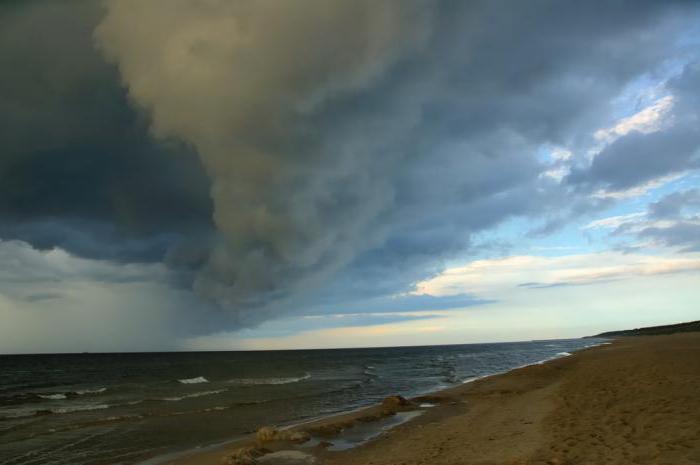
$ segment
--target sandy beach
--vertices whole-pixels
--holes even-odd
[[[544,465],[623,464],[683,465],[700,464],[700,332],[665,336],[621,338],[610,344],[581,351],[571,356],[482,379],[423,398],[411,399],[410,405],[400,405],[398,401],[300,426],[294,431],[311,434],[312,440],[299,445],[287,440],[290,434],[255,438],[223,448],[168,462],[177,465],[210,465],[226,463],[357,465],[462,464],[487,465]],[[383,432],[360,446],[340,451],[328,450],[329,446],[354,430],[381,423],[408,410],[422,413],[409,421]]]

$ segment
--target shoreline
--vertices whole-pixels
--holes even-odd
[[[696,385],[700,376],[700,332],[670,335],[618,338],[611,344],[581,350],[572,356],[512,371],[475,382],[467,389],[452,389],[447,392],[457,403],[432,410],[414,421],[398,427],[381,438],[351,450],[316,455],[322,465],[420,465],[588,465],[592,464],[679,465],[697,465],[700,461],[700,393]]]
[[[381,436],[389,433],[397,427],[410,425],[420,419],[428,410],[447,406],[455,395],[479,383],[532,367],[538,367],[561,360],[568,359],[581,353],[609,345],[616,341],[609,338],[600,338],[605,340],[562,355],[558,354],[552,357],[506,370],[462,381],[458,384],[436,390],[430,390],[407,399],[414,405],[401,406],[388,413],[381,414],[382,404],[373,404],[288,424],[279,427],[279,431],[297,431],[312,432],[312,447],[307,444],[291,444],[287,441],[277,441],[268,445],[273,452],[280,450],[299,450],[312,453],[314,458],[319,455],[324,456],[329,450],[322,443],[327,440],[331,442],[358,425],[364,426],[379,422],[394,415],[409,412],[420,413],[385,430],[378,423],[376,433],[355,445],[341,451],[350,452],[371,442],[381,440]],[[257,443],[254,432],[215,444],[153,457],[137,463],[136,465],[220,465],[225,457],[242,448],[254,447]],[[426,399],[436,403],[427,408],[420,406]],[[318,433],[319,429],[339,430],[331,433]],[[330,454],[341,452],[330,449]]]
[[[351,449],[332,451],[323,443],[297,443],[287,440],[260,441],[250,437],[216,450],[192,454],[166,463],[173,465],[217,465],[221,464],[270,465],[585,465],[595,463],[649,465],[697,465],[700,461],[700,394],[697,390],[697,381],[700,377],[700,332],[669,335],[617,338],[612,343],[585,348],[567,356],[489,376],[413,399],[437,404],[409,421],[402,423]],[[381,414],[381,406],[373,406],[348,414],[336,415],[289,429],[315,434],[327,427],[327,440],[332,442],[356,427],[393,417]],[[394,405],[394,412],[415,411],[417,406]]]

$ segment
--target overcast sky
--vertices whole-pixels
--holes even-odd
[[[45,1],[4,2],[0,10],[0,353],[33,352],[300,348],[431,344],[577,337],[606,330],[700,319],[700,3],[692,1],[432,1],[114,0],[91,2]]]

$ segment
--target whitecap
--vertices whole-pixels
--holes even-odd
[[[182,396],[172,397],[163,398],[162,400],[169,401],[180,401],[184,399],[200,397],[209,395],[213,395],[222,393],[227,390],[223,389],[222,390],[218,390],[204,391],[187,394]]]
[[[223,406],[216,406],[208,408],[207,408],[202,411],[204,412],[221,411],[229,409],[231,407]]]
[[[49,411],[56,414],[63,414],[84,411],[98,410],[105,409],[109,408],[109,405],[105,404],[93,404],[89,405],[80,405],[67,407],[55,408]]]
[[[299,377],[291,377],[269,378],[245,378],[229,380],[228,382],[232,384],[249,385],[276,385],[289,384],[298,382],[306,380],[311,378],[311,374],[307,373],[303,376]]]
[[[376,369],[372,366],[368,366],[363,370],[363,374],[366,376],[371,377],[378,377],[378,376],[374,370]]]
[[[198,377],[186,379],[180,379],[177,381],[183,384],[192,384],[205,383],[209,382],[205,377],[201,376]]]
[[[564,357],[572,355],[571,353],[567,352],[560,352],[555,355],[559,357]]]
[[[60,407],[49,409],[27,411],[29,410],[22,410],[14,412],[10,412],[10,414],[6,416],[0,417],[0,419],[12,419],[36,416],[42,416],[50,414],[65,414],[82,411],[100,410],[109,408],[110,406],[106,404],[92,404],[88,405],[81,405]]]
[[[45,399],[54,400],[63,400],[67,399],[67,395],[60,393],[56,393],[58,394],[38,394],[38,396]]]
[[[102,388],[78,390],[74,392],[78,395],[96,394],[100,393],[105,392],[107,388],[103,387]]]

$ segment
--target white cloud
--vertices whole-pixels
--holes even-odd
[[[667,229],[677,226],[681,222],[677,220],[671,220],[667,219],[661,220],[649,220],[646,213],[641,212],[625,215],[615,216],[593,221],[584,227],[584,229],[615,229],[622,228],[626,234],[634,234],[639,233],[648,228]],[[700,224],[700,219],[688,219],[683,222],[687,224]]]
[[[554,168],[549,169],[543,172],[541,176],[548,177],[555,180],[555,181],[559,182],[570,173],[570,168],[563,166],[559,166]]]
[[[644,218],[647,214],[644,212],[637,212],[628,214],[609,217],[593,221],[586,225],[583,229],[612,229],[617,228],[632,221],[635,221]]]
[[[478,260],[461,267],[450,268],[434,278],[416,284],[416,292],[437,295],[449,295],[455,293],[470,293],[483,298],[501,299],[514,292],[532,292],[528,287],[592,284],[613,280],[627,279],[642,276],[700,271],[700,254],[687,254],[683,258],[634,254],[627,254],[609,251],[597,253],[561,256],[557,257],[533,256],[514,256],[498,259]]]
[[[663,128],[664,124],[668,123],[666,117],[675,102],[673,96],[666,96],[657,100],[652,104],[646,107],[640,111],[628,117],[618,120],[614,126],[598,130],[594,135],[597,140],[609,143],[633,131],[644,133],[650,133],[655,132]]]

